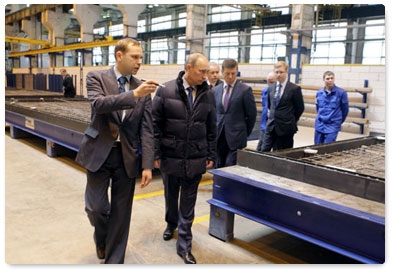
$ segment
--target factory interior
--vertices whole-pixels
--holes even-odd
[[[209,61],[220,65],[226,58],[234,58],[238,63],[238,79],[251,87],[257,107],[257,120],[245,148],[237,152],[237,165],[207,170],[199,185],[193,225],[193,252],[200,270],[232,269],[233,264],[252,271],[286,269],[278,265],[292,265],[289,269],[297,271],[370,270],[388,271],[394,259],[389,208],[391,204],[390,186],[384,182],[391,176],[389,164],[391,144],[385,141],[389,136],[390,96],[387,88],[389,65],[388,19],[389,7],[381,4],[175,4],[5,4],[4,120],[5,132],[3,139],[4,197],[2,253],[4,271],[61,270],[98,270],[103,261],[97,258],[92,228],[85,211],[86,169],[75,161],[83,135],[92,118],[85,77],[91,71],[107,69],[115,65],[114,44],[123,37],[133,37],[140,41],[144,56],[137,77],[164,83],[175,78],[183,70],[186,54],[202,51]],[[124,263],[130,267],[116,267],[122,270],[185,270],[183,261],[176,252],[177,230],[171,240],[163,240],[163,232],[166,227],[164,185],[159,169],[154,169],[152,182],[141,190],[136,182],[129,235]],[[267,76],[277,61],[286,61],[289,65],[288,80],[301,86],[305,109],[299,120],[293,148],[268,152],[257,151],[262,109],[261,91],[268,86]],[[337,85],[345,90],[349,100],[349,112],[335,142],[314,145],[316,106],[315,94],[323,87],[323,71],[334,71]],[[61,69],[66,69],[75,87],[76,97],[66,98],[63,93]]]

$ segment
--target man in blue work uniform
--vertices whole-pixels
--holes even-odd
[[[262,110],[260,126],[260,133],[258,142],[257,147],[257,151],[262,151],[263,147],[263,141],[268,115],[268,107],[267,98],[268,94],[269,86],[275,83],[276,83],[276,74],[272,70],[267,76],[267,87],[265,87],[262,91],[261,95],[262,99]]]
[[[334,73],[330,71],[326,71],[323,75],[323,79],[325,84],[325,87],[319,90],[316,95],[316,107],[317,113],[315,121],[315,132],[314,141],[315,145],[325,143],[336,141],[339,132],[342,124],[345,120],[349,111],[349,103],[347,94],[345,90],[335,85],[335,77]]]

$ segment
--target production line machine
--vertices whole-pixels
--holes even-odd
[[[5,122],[9,124],[11,137],[16,138],[22,137],[28,133],[38,136],[46,140],[46,144],[47,154],[52,157],[56,156],[58,145],[65,147],[74,151],[78,151],[83,135],[90,122],[91,105],[87,99],[77,97],[72,99],[63,97],[61,93],[42,91],[6,90],[5,101]]]
[[[385,136],[371,136],[325,144],[266,153],[249,150],[238,150],[238,165],[213,170],[209,171],[214,175],[213,196],[208,202],[210,206],[209,234],[226,242],[233,238],[234,215],[236,214],[333,251],[363,263],[385,263]]]

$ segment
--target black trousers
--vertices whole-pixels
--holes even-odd
[[[170,175],[162,174],[165,192],[165,220],[168,226],[173,228],[178,227],[178,238],[176,246],[177,252],[190,252],[192,247],[192,225],[195,215],[194,211],[198,192],[198,187],[202,177],[202,174],[190,179],[181,178]]]
[[[274,128],[271,132],[265,131],[263,138],[263,142],[262,149],[261,151],[266,152],[270,152],[273,148],[273,151],[291,148],[293,148],[294,142],[294,133],[280,136],[276,134]]]
[[[225,134],[223,131],[217,141],[217,159],[216,168],[220,168],[228,166],[232,166],[237,164],[237,148],[236,150],[232,150],[230,149],[226,140]]]
[[[128,239],[135,183],[136,178],[129,178],[125,171],[122,156],[121,147],[113,148],[103,166],[96,172],[87,171],[87,182],[85,194],[85,210],[92,226],[94,227],[96,240],[97,244],[105,244],[105,263],[118,264],[124,263],[125,253]],[[111,189],[111,202],[110,204],[108,193],[109,186]]]

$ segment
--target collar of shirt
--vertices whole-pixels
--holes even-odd
[[[280,82],[281,87],[280,90],[280,95],[281,97],[284,91],[285,85],[287,84],[287,80],[283,81],[285,82]]]
[[[234,81],[233,84],[230,84],[229,95],[232,93],[235,83]],[[227,91],[229,84],[228,85],[225,81],[224,86],[224,90],[223,94],[225,94],[226,90]]]
[[[230,84],[231,86],[230,93],[233,89],[233,87],[234,87],[237,80],[237,79],[232,83]],[[224,89],[226,92],[228,85],[224,80]]]
[[[194,89],[194,93],[196,91],[196,87],[190,85],[185,79],[184,77],[183,79],[183,85],[186,92],[188,92],[187,89],[188,87],[192,87]]]
[[[123,76],[117,69],[114,65],[114,72],[116,76],[117,80],[121,77]],[[127,82],[126,84],[130,83],[131,75],[127,75],[124,77],[126,77],[128,81]]]
[[[281,86],[281,87],[283,90],[286,84],[287,84],[287,80],[283,81],[285,82],[280,82]]]

